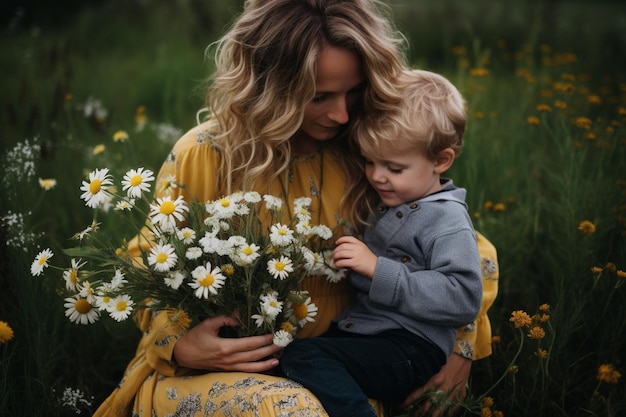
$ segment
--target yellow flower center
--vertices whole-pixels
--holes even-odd
[[[168,258],[167,254],[163,253],[159,253],[156,257],[156,262],[160,264],[162,264],[166,262]]]
[[[141,184],[143,179],[141,175],[137,174],[133,176],[130,181],[130,185],[135,187]]]
[[[42,256],[39,260],[38,264],[40,265],[38,266],[41,266],[45,264],[47,262],[48,258],[46,256]]]
[[[69,281],[74,284],[78,282],[77,275],[78,277],[78,272],[76,269],[72,269],[70,272],[69,277]]]
[[[230,200],[226,198],[222,198],[221,200],[220,198],[220,203],[222,207],[226,208],[230,206]]]
[[[248,256],[254,253],[253,249],[249,246],[246,246],[242,251],[244,254]]]
[[[74,306],[76,311],[81,314],[86,314],[90,312],[92,308],[91,304],[85,299],[80,299],[76,301]]]
[[[89,191],[93,194],[97,194],[101,189],[101,180],[96,178],[90,182],[89,189]]]
[[[127,307],[127,305],[126,301],[119,301],[116,305],[116,307],[117,311],[121,312],[126,311]]]
[[[285,229],[279,229],[278,234],[283,236],[287,235],[287,230]]]
[[[285,263],[281,262],[282,261],[277,261],[275,264],[275,269],[280,272],[281,271],[283,271],[285,267]]]
[[[165,215],[169,215],[173,213],[175,210],[175,206],[173,202],[171,201],[165,201],[161,204],[160,209],[160,213]]]
[[[204,287],[209,287],[213,284],[215,280],[213,274],[208,273],[204,278],[202,278],[199,282],[199,284]]]
[[[293,306],[294,316],[298,319],[296,320],[301,320],[307,317],[308,315],[308,311],[307,306],[303,303],[294,303]]]

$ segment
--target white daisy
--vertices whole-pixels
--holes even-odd
[[[160,185],[159,183],[160,190],[161,192],[167,194],[165,195],[170,195],[172,189],[176,189],[178,185],[176,181],[176,177],[175,176],[171,174],[160,180]]]
[[[108,173],[110,171],[106,168],[101,169],[97,169],[89,174],[89,181],[83,181],[80,189],[84,193],[80,196],[86,203],[86,205],[92,208],[101,208],[109,200],[107,196],[107,188],[113,184],[111,177]]]
[[[222,241],[214,236],[210,235],[206,235],[198,241],[205,253],[216,253]]]
[[[170,227],[174,227],[177,221],[181,221],[184,219],[183,212],[190,210],[184,201],[182,196],[178,196],[174,201],[169,197],[167,196],[162,198],[157,198],[155,203],[151,204],[150,209],[150,215],[152,223],[156,225],[157,224],[165,228]]]
[[[255,323],[258,328],[262,326],[265,321],[265,319],[262,315],[258,314],[255,314],[250,317],[253,319],[254,319]]]
[[[318,225],[311,227],[310,232],[310,233],[319,236],[321,239],[326,240],[330,239],[333,236],[332,231],[330,228],[324,225]]]
[[[165,243],[167,244],[158,244],[150,249],[150,253],[148,257],[148,261],[149,265],[154,266],[155,271],[166,272],[170,270],[176,263],[178,259],[177,254],[176,256],[174,248],[171,244]]]
[[[78,289],[79,290],[78,295],[83,298],[84,298],[91,304],[95,305],[96,300],[95,297],[95,291],[90,282],[88,281],[84,281],[79,284]]]
[[[81,259],[71,259],[71,267],[63,272],[63,277],[66,285],[66,289],[74,292],[78,291],[79,277],[79,269],[87,263],[82,261]]]
[[[252,191],[244,193],[243,198],[246,202],[254,204],[259,202],[260,200],[261,202],[261,196],[258,192],[254,191]]]
[[[180,240],[185,244],[189,245],[189,244],[193,243],[196,237],[196,231],[193,229],[189,227],[185,227],[181,229],[176,231],[176,234],[179,240]]]
[[[135,199],[131,198],[124,198],[122,199],[116,203],[114,210],[119,211],[128,211],[132,210],[135,206]]]
[[[184,271],[172,271],[168,273],[168,274],[164,279],[165,284],[169,287],[175,290],[179,288],[183,281],[185,277],[185,275]]]
[[[332,258],[332,251],[328,250],[323,252],[323,257],[324,259],[323,263],[324,267],[323,272],[326,277],[327,281],[332,283],[336,283],[342,280],[346,275],[346,269],[341,269],[336,267]]]
[[[118,290],[122,288],[124,284],[128,283],[123,272],[119,269],[115,269],[115,274],[114,276],[111,280],[110,285],[112,290]]]
[[[69,319],[71,321],[78,324],[91,324],[98,320],[100,314],[98,310],[86,299],[76,294],[75,296],[65,299],[64,307],[66,308],[65,314]]]
[[[287,315],[293,318],[299,327],[304,327],[307,323],[315,321],[314,318],[318,313],[318,309],[316,305],[311,302],[311,298],[307,297],[304,301],[296,301],[289,303],[288,308]]]
[[[189,247],[186,252],[185,255],[186,259],[190,260],[194,260],[200,258],[203,254],[203,250],[199,247]]]
[[[245,265],[249,265],[253,263],[260,255],[259,250],[261,247],[253,243],[245,245],[238,248],[236,252],[234,261],[240,265],[244,266]]]
[[[227,219],[232,218],[238,208],[237,205],[238,200],[237,196],[232,195],[213,201],[206,203],[206,208],[207,212],[213,216],[218,219]]]
[[[267,269],[269,273],[274,277],[272,278],[283,280],[288,277],[291,272],[293,272],[293,264],[291,259],[285,256],[281,256],[280,259],[274,258],[269,260],[267,264]]]
[[[222,275],[219,267],[211,268],[211,263],[209,262],[204,266],[202,265],[195,268],[191,273],[193,281],[189,283],[189,286],[196,290],[194,293],[196,297],[201,299],[203,298],[208,299],[209,293],[215,295],[217,294],[217,290],[222,287],[225,282],[226,277]]]
[[[96,300],[95,305],[98,309],[100,311],[109,311],[112,305],[113,298],[111,298],[111,296],[104,294],[100,295],[96,295]]]
[[[274,291],[272,292],[261,296],[261,310],[262,314],[266,317],[267,322],[274,321],[277,316],[282,312],[283,306],[283,302],[278,299],[278,293]]]
[[[266,204],[266,208],[269,210],[280,210],[282,207],[283,202],[280,198],[270,195],[264,195],[263,198]]]
[[[31,276],[38,276],[42,273],[45,268],[49,266],[48,263],[49,259],[54,256],[53,252],[48,248],[40,252],[35,258],[31,266]]]
[[[130,315],[133,310],[134,303],[130,296],[126,294],[121,294],[116,297],[111,301],[109,311],[110,316],[118,322],[126,320]]]
[[[123,191],[127,191],[128,198],[141,198],[143,192],[148,192],[151,186],[149,182],[155,179],[153,172],[150,170],[141,167],[136,170],[132,169],[126,173],[121,182],[123,186]]]
[[[273,245],[281,247],[286,246],[293,242],[294,238],[294,231],[290,229],[287,225],[278,223],[271,226],[270,231],[270,240]]]
[[[288,332],[284,330],[280,330],[274,333],[273,341],[273,344],[278,345],[276,346],[284,347],[291,343],[294,339],[293,335]]]

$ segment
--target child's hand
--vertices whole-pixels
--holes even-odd
[[[352,236],[342,236],[336,242],[337,246],[332,253],[332,258],[335,265],[340,268],[349,268],[358,273],[371,279],[373,278],[378,258],[364,243]]]

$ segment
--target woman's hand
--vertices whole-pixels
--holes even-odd
[[[199,369],[217,371],[263,372],[278,366],[278,360],[274,358],[266,359],[278,352],[281,348],[273,344],[273,334],[239,338],[223,338],[218,335],[219,331],[222,327],[229,326],[234,327],[238,324],[235,318],[227,316],[219,316],[206,319],[190,330],[176,342],[173,355],[176,362],[181,366],[193,369]]]
[[[457,354],[452,353],[438,374],[434,375],[424,386],[411,393],[401,406],[402,410],[416,401],[427,392],[431,392],[431,399],[424,401],[415,412],[415,416],[427,415],[436,417],[442,415],[453,415],[458,408],[457,404],[465,398],[466,394],[466,388],[470,373],[472,362],[473,361]],[[436,395],[442,392],[442,396]]]

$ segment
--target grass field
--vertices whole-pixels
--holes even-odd
[[[468,189],[468,201],[475,226],[497,246],[501,278],[498,297],[491,311],[494,354],[474,364],[469,397],[463,405],[466,415],[620,416],[626,414],[626,337],[626,153],[626,8],[618,1],[527,1],[523,2],[390,0],[395,23],[409,41],[408,57],[413,66],[442,72],[458,86],[467,99],[470,116],[465,148],[450,173],[457,184]],[[59,416],[90,413],[116,385],[139,337],[132,323],[119,324],[104,319],[88,327],[70,323],[64,315],[61,276],[54,270],[33,278],[29,269],[40,250],[68,247],[71,236],[92,222],[92,213],[79,198],[79,185],[86,172],[106,165],[119,175],[140,165],[156,171],[179,134],[194,125],[196,112],[203,104],[204,81],[211,69],[203,50],[219,36],[241,6],[241,1],[112,1],[66,2],[53,9],[29,0],[18,10],[2,5],[0,103],[1,239],[0,266],[0,416]],[[102,223],[118,236],[126,231],[105,213]],[[56,185],[47,191],[38,180],[55,179]],[[118,131],[128,132],[127,141],[113,140]],[[59,249],[54,261],[64,261]]]

